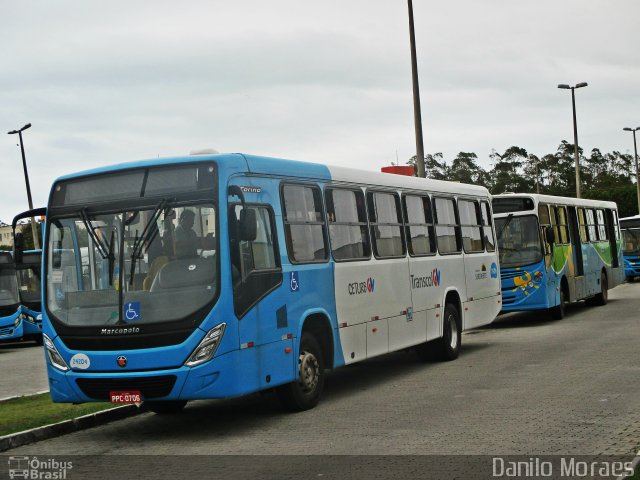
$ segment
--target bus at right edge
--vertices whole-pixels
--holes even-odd
[[[554,319],[564,318],[566,304],[583,300],[592,305],[606,305],[608,298],[608,290],[623,282],[624,276],[621,236],[616,203],[612,202],[533,194],[508,194],[494,195],[492,201],[499,252],[502,298],[502,312],[534,310],[547,313]]]
[[[627,281],[633,281],[640,276],[640,215],[620,219],[620,227],[622,232],[624,263],[624,270]]]

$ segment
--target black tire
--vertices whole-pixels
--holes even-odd
[[[445,305],[443,320],[443,337],[437,340],[438,348],[438,359],[445,361],[450,361],[458,358],[461,344],[461,322],[459,310],[454,304],[449,303]]]
[[[565,304],[566,300],[565,297],[564,288],[560,288],[560,301],[558,306],[550,308],[549,310],[551,318],[555,320],[560,320],[564,318],[565,314]]]
[[[320,346],[314,336],[305,332],[301,338],[298,362],[298,366],[297,379],[291,383],[280,386],[276,390],[279,399],[285,408],[292,411],[302,411],[310,409],[317,405],[323,390],[325,374],[324,360]]]
[[[175,414],[179,413],[183,410],[187,403],[187,401],[176,400],[174,401],[145,401],[142,406],[147,410],[148,410],[160,415]]]
[[[602,271],[601,276],[600,284],[601,288],[601,292],[594,297],[594,305],[599,306],[603,306],[607,304],[608,300],[608,283],[606,274]]]

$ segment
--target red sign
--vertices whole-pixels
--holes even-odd
[[[415,174],[414,167],[410,165],[408,166],[393,166],[382,167],[381,170],[384,173],[388,173],[409,176],[414,176]]]
[[[130,403],[138,403],[142,401],[141,392],[139,391],[110,391],[110,402],[115,404]]]

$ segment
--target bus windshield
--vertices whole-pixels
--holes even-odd
[[[13,265],[2,265],[0,268],[0,307],[13,306],[19,304],[18,286],[15,269],[14,269]]]
[[[216,208],[213,203],[180,203],[163,199],[155,207],[114,211],[110,208],[108,213],[92,213],[85,208],[72,215],[51,219],[47,255],[47,306],[54,318],[68,326],[97,326],[157,323],[194,319],[194,314],[213,302],[218,291],[219,277],[217,258]]]
[[[623,239],[623,254],[640,254],[640,229],[622,229]]]
[[[29,267],[21,268],[17,270],[17,274],[20,293],[20,299],[23,304],[30,304],[39,303],[41,290],[40,285],[40,266],[31,266]]]
[[[510,215],[507,217],[499,218],[495,218],[495,226],[498,233],[499,259],[501,268],[515,267],[533,264],[541,261],[543,257],[543,252],[539,234],[537,217],[533,215],[519,216],[514,216]]]

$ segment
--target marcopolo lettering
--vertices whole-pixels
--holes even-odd
[[[433,287],[437,287],[440,285],[441,273],[439,269],[433,269],[433,270],[430,276],[419,276],[411,275],[411,281],[412,289],[416,289]]]
[[[369,293],[373,293],[375,285],[375,280],[371,277],[366,280],[367,281],[348,283],[348,291],[349,295],[357,295]]]
[[[140,327],[130,327],[128,328],[105,328],[101,329],[101,335],[118,335],[140,333]]]

